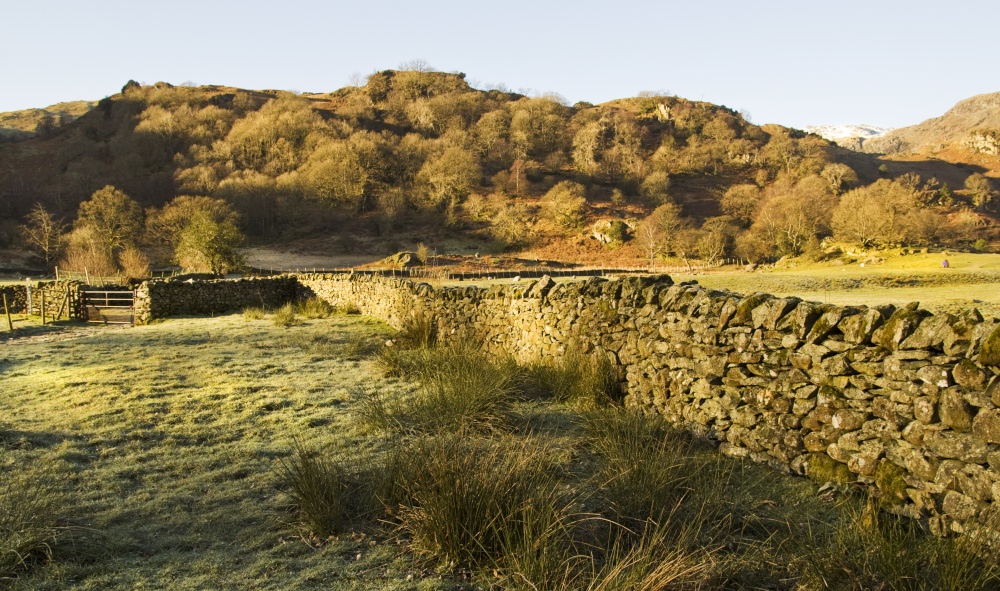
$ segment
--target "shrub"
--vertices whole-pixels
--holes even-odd
[[[144,280],[150,277],[151,275],[149,258],[140,250],[133,246],[128,246],[118,254],[118,261],[124,277],[128,279],[137,280]]]
[[[335,308],[331,304],[324,300],[317,297],[312,297],[298,304],[298,312],[307,318],[314,319],[330,317],[335,312]]]
[[[417,245],[416,254],[417,259],[419,260],[421,264],[426,265],[430,264],[431,254],[431,249],[424,243],[422,242]]]
[[[371,477],[355,467],[345,465],[306,447],[296,440],[293,444],[291,456],[279,462],[277,471],[280,478],[287,488],[285,492],[297,510],[298,522],[307,532],[315,536],[324,537],[343,532],[351,525],[372,514],[376,507],[370,485]]]
[[[286,328],[297,325],[302,324],[302,320],[297,317],[295,307],[289,302],[274,312],[272,319],[275,326]]]
[[[59,499],[49,479],[28,474],[21,470],[0,470],[0,579],[11,577],[37,563],[51,558],[54,545],[65,529],[58,526]]]

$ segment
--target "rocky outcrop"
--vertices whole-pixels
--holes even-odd
[[[996,155],[1000,155],[1000,131],[994,130],[990,131],[973,131],[962,143],[963,147],[973,152]]]

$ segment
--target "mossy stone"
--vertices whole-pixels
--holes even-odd
[[[991,366],[996,367],[1000,366],[1000,324],[992,330],[992,331],[981,343],[978,360],[981,365]]]
[[[808,469],[807,474],[810,479],[818,483],[823,483],[832,482],[836,484],[846,484],[856,480],[856,476],[851,472],[846,464],[839,462],[835,460],[825,453],[819,452],[810,454],[808,462]]]
[[[883,459],[876,470],[874,475],[875,483],[880,494],[879,499],[879,504],[885,507],[897,507],[905,504],[907,498],[906,491],[907,485],[904,478],[905,473],[903,469],[889,461]]]

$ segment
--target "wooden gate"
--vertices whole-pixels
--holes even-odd
[[[83,315],[85,320],[89,322],[99,322],[109,324],[134,324],[134,309],[135,291],[117,290],[113,291],[84,289],[81,293]]]

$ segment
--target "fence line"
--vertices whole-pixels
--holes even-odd
[[[312,267],[298,267],[285,269],[259,268],[252,269],[257,275],[273,275],[287,273],[301,274],[307,273],[376,275],[386,277],[443,280],[458,280],[495,279],[536,278],[546,275],[553,277],[583,277],[617,275],[683,274],[703,271],[729,265],[735,266],[745,264],[738,259],[723,259],[713,264],[701,263],[686,265],[660,265],[636,267],[613,267],[593,266],[564,269],[539,267],[517,269],[501,268],[491,268],[469,271],[454,271],[446,267],[432,267],[370,268],[360,269],[349,267],[328,268]]]

